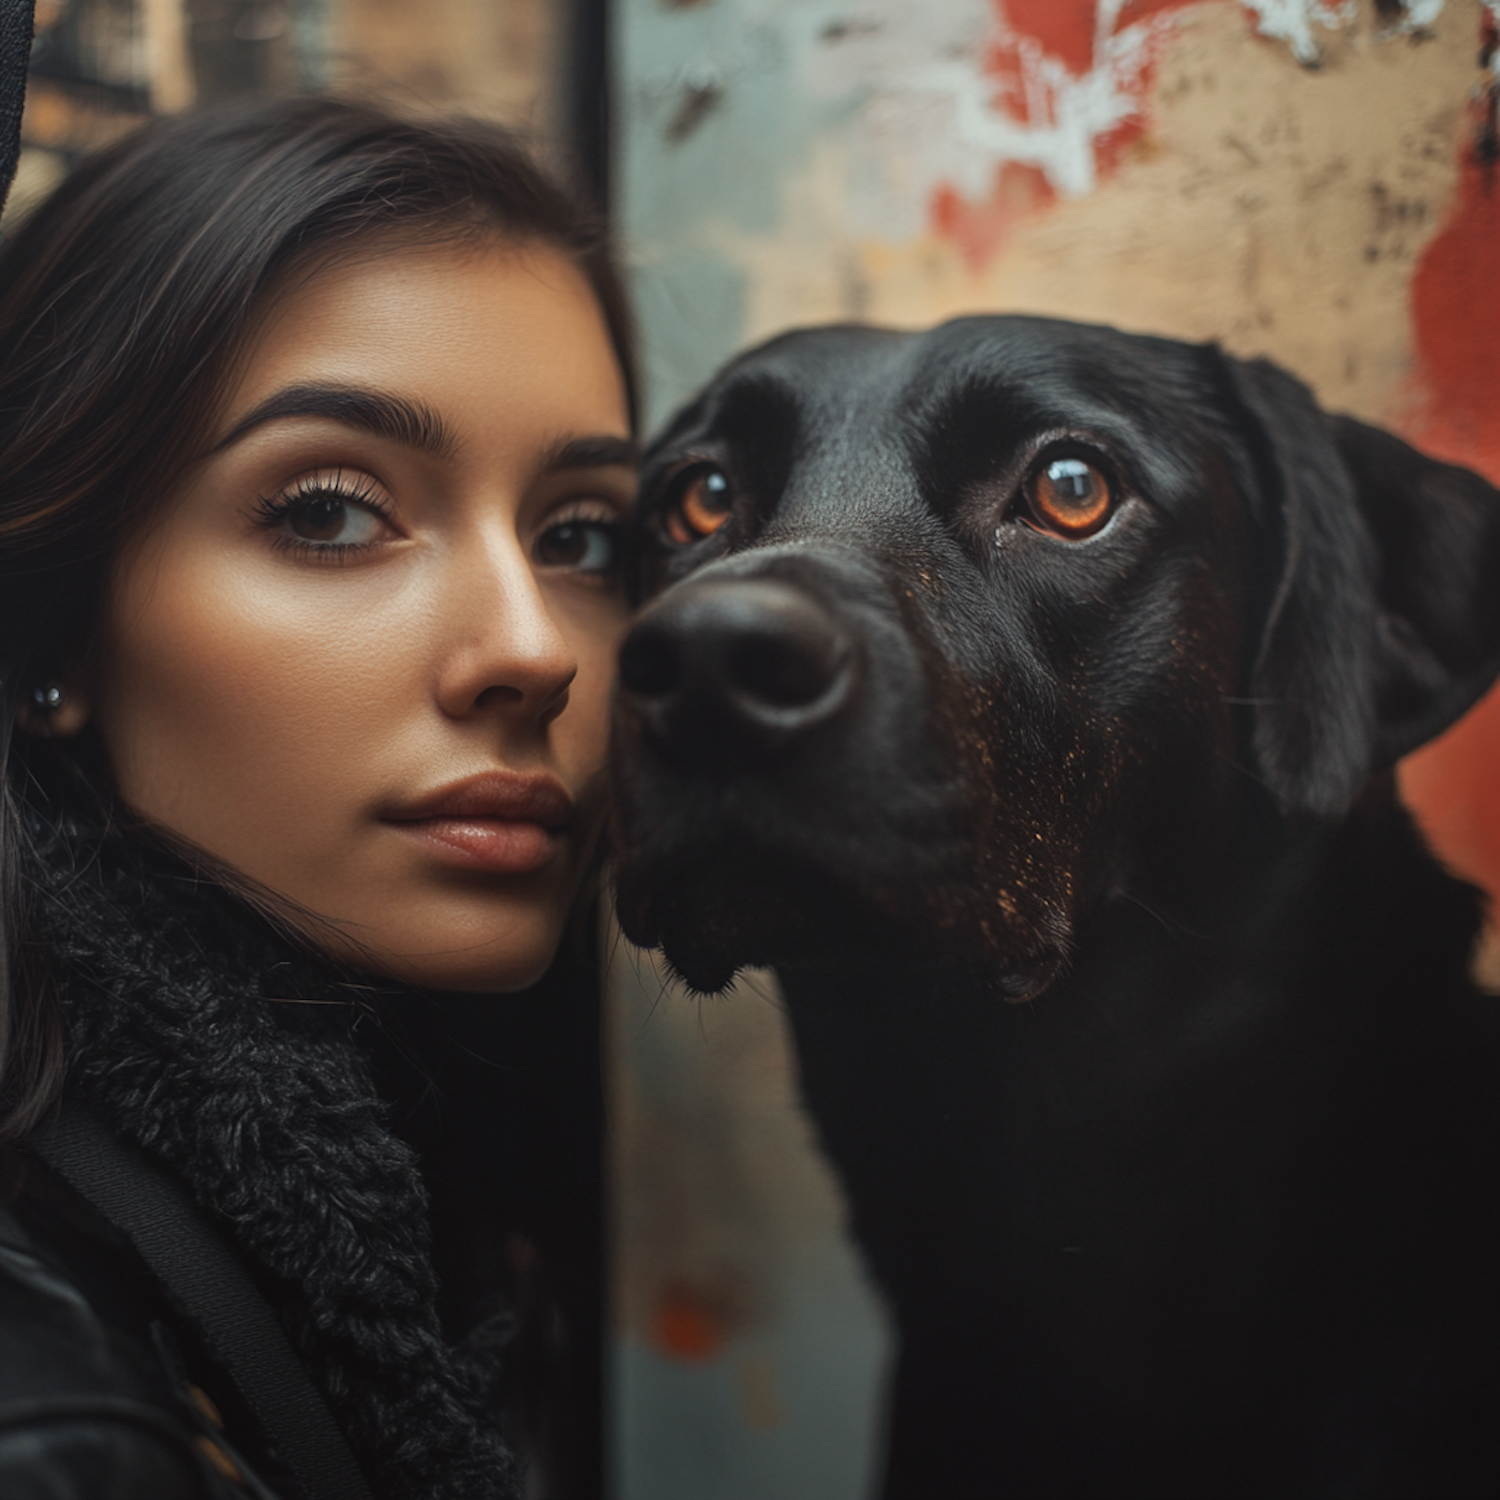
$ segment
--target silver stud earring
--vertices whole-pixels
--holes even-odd
[[[36,687],[32,691],[32,700],[38,711],[49,714],[55,712],[62,706],[64,695],[62,688],[55,683]]]

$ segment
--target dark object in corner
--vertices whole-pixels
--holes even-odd
[[[162,1167],[116,1139],[104,1125],[77,1104],[66,1103],[29,1139],[31,1148],[117,1230],[125,1234],[155,1276],[199,1330],[236,1383],[309,1500],[372,1500],[371,1492],[344,1435],[294,1351],[274,1309],[211,1222],[179,1182]]]
[[[14,177],[20,149],[20,131],[33,28],[34,0],[4,0],[0,5],[0,207],[4,202]]]

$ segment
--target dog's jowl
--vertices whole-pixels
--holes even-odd
[[[1317,405],[1289,375],[1204,348],[1043,320],[975,317],[920,335],[839,328],[788,335],[737,361],[668,430],[649,455],[642,520],[652,602],[625,643],[617,724],[621,914],[627,931],[708,991],[743,964],[774,965],[787,993],[807,1104],[850,1196],[855,1231],[900,1323],[887,1478],[889,1496],[1492,1496],[1500,1484],[1500,1072],[1494,1001],[1467,980],[1479,898],[1440,870],[1392,794],[1393,763],[1461,715],[1500,671],[1500,496],[1480,479]]]

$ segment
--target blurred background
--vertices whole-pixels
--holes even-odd
[[[236,94],[320,90],[375,97],[402,110],[469,111],[505,120],[614,215],[640,315],[653,424],[738,347],[797,324],[849,318],[912,326],[975,310],[1043,312],[1206,341],[1281,361],[1331,405],[1500,479],[1500,0],[40,0],[20,169],[8,216],[23,212],[78,159],[148,114]],[[647,956],[615,944],[610,999],[614,1189],[613,1479],[617,1500],[864,1500],[877,1480],[880,1401],[892,1351],[889,1324],[843,1231],[843,1207],[802,1114],[773,980],[752,974],[724,999],[695,1001],[672,989]],[[1444,857],[1458,871],[1500,892],[1500,696],[1401,768],[1405,791]],[[1490,938],[1475,963],[1500,989],[1500,947]]]

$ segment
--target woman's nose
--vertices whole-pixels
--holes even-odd
[[[518,538],[491,539],[483,546],[465,548],[442,611],[445,641],[438,685],[439,707],[453,718],[493,713],[507,719],[542,724],[556,717],[566,705],[569,687],[579,669],[576,655],[556,621]]]

